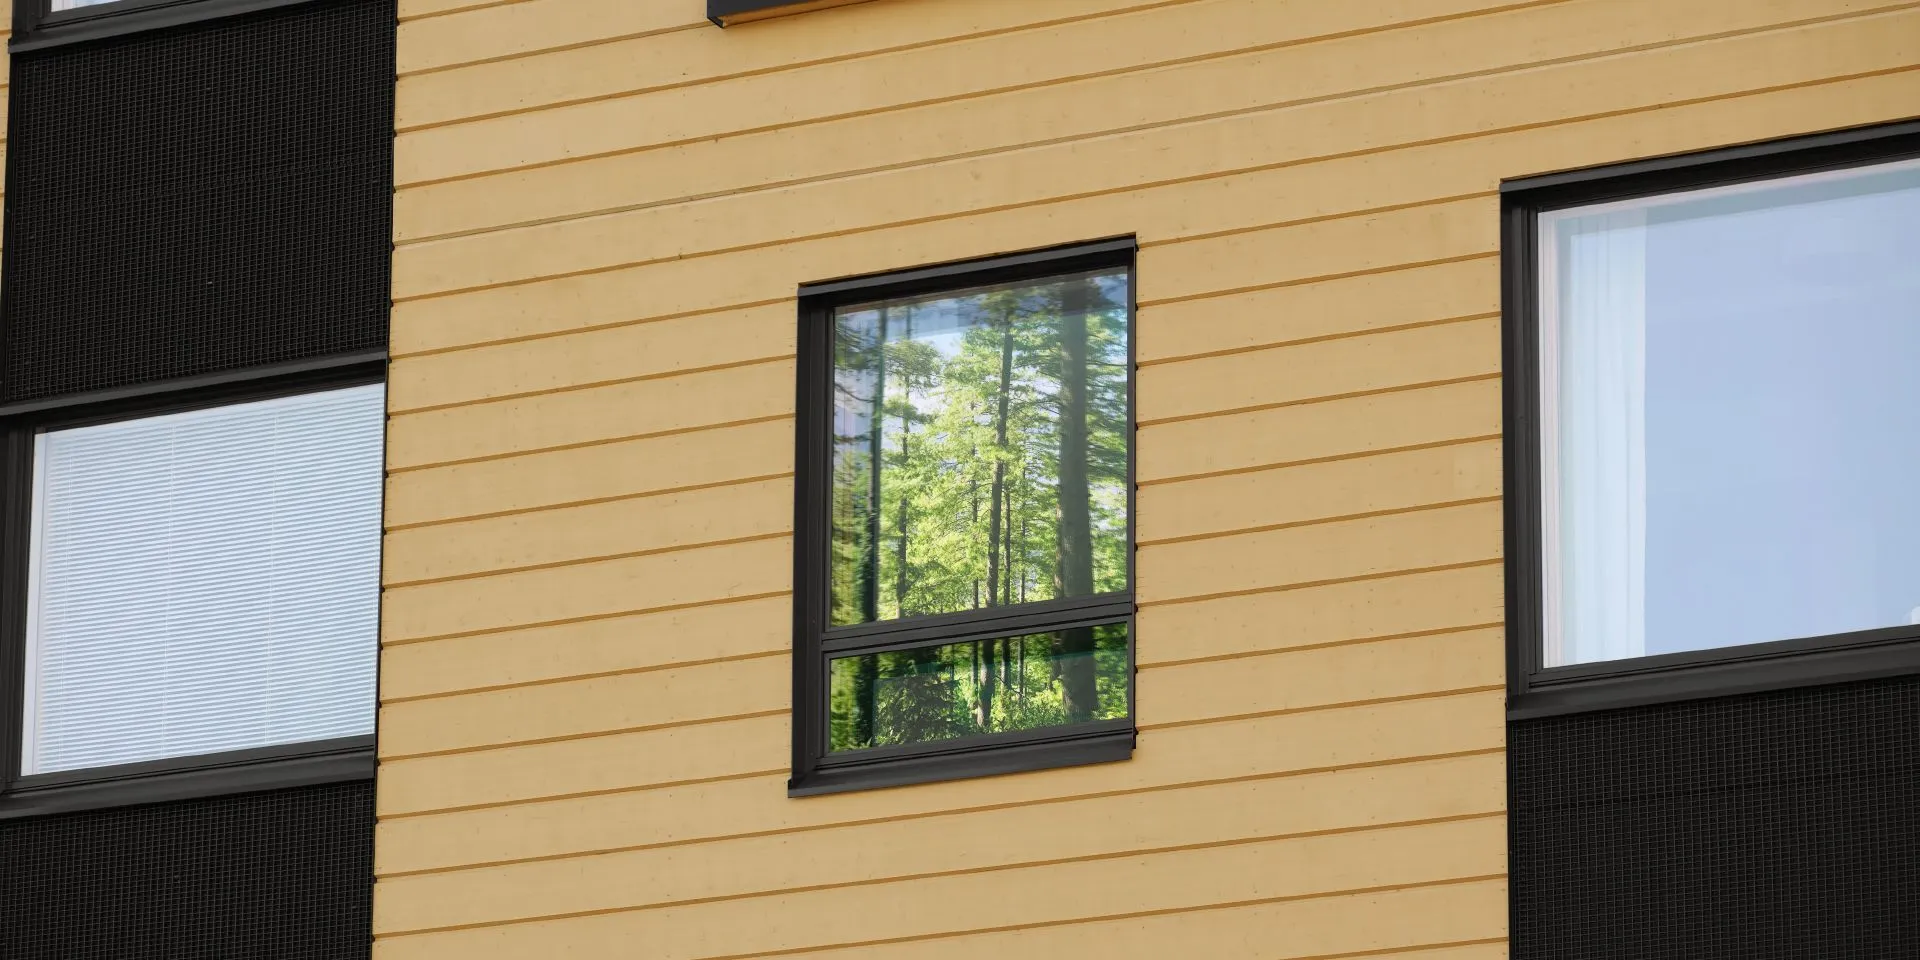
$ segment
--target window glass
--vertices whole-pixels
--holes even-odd
[[[1920,623],[1920,320],[1920,162],[1905,162],[1546,213],[1540,225],[1544,666],[1560,666]]]
[[[1012,732],[1122,718],[1129,714],[1127,627],[1125,623],[1077,628],[1001,639],[978,640],[838,658],[830,662],[830,751],[837,752],[871,747],[933,742],[980,734]]]
[[[372,385],[42,433],[36,440],[23,775],[372,733],[374,727],[384,387]]]
[[[57,12],[99,5],[104,3],[115,2],[115,0],[53,0],[49,9],[53,12]]]
[[[831,623],[845,625],[1124,591],[1128,586],[1128,272],[1111,270],[838,308],[835,314],[831,561]]]

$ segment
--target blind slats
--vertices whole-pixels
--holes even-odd
[[[44,433],[37,437],[28,637],[28,674],[23,773],[42,773],[371,733],[374,723],[384,390],[378,384]]]

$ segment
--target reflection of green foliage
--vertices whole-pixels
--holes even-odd
[[[1126,587],[1128,418],[1127,277],[1124,272],[1065,278],[970,292],[943,299],[846,310],[836,319],[836,438],[833,481],[832,623],[844,624],[1051,599],[1060,595],[1060,453],[1063,416],[1085,423],[1093,593],[1121,591]],[[1084,308],[1086,392],[1083,409],[1062,410],[1064,331],[1083,326],[1062,316],[1075,295]],[[880,434],[880,497],[871,495],[876,392]],[[997,526],[994,494],[996,473],[1000,476]],[[879,511],[877,540],[872,534],[874,510]],[[864,609],[871,589],[876,610]]]
[[[1126,625],[1116,624],[1093,628],[1094,646],[1092,653],[1060,654],[1057,634],[1037,634],[1000,641],[972,641],[833,660],[830,687],[830,749],[835,752],[866,747],[932,742],[979,734],[1036,729],[1072,723],[1061,678],[1075,659],[1092,659],[1099,704],[1088,721],[1127,717],[1129,681]],[[991,644],[1013,655],[998,664],[995,686],[999,688],[982,723],[981,707],[986,649]],[[874,707],[869,724],[864,724],[854,686],[864,666],[874,672]],[[859,736],[855,731],[870,725],[871,735]]]
[[[846,309],[836,316],[830,622],[840,625],[1122,591],[1128,575],[1128,275],[1122,271],[1071,276]],[[1126,629],[1110,626],[921,648],[835,660],[831,679],[830,730],[833,750],[944,740],[967,735],[1044,727],[1126,716],[1129,684]]]

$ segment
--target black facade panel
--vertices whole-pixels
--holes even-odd
[[[16,402],[386,347],[389,294],[395,19],[394,0],[325,0],[316,3],[19,55],[14,58],[7,172],[5,336],[0,399]]]
[[[1906,677],[1515,722],[1510,725],[1512,956],[1517,960],[1574,960],[1882,958],[1920,958],[1920,678]]]
[[[370,956],[374,794],[373,782],[366,781],[0,822],[0,956],[13,960],[120,960],[127,958],[214,960],[345,960]]]

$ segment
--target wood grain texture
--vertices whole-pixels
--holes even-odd
[[[399,113],[375,953],[384,960],[542,956],[702,958],[1250,957],[1487,960],[1506,956],[1499,184],[1508,178],[1920,116],[1920,3],[1891,0],[1063,0],[1045,5],[966,0],[881,0],[721,30],[699,25],[702,3],[533,0],[403,0]],[[796,292],[801,283],[1114,235],[1137,236],[1137,750],[1130,762],[788,800]]]

